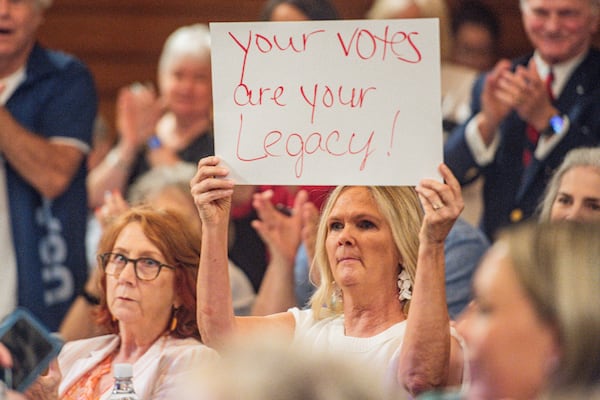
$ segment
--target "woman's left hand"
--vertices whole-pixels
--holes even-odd
[[[430,243],[443,243],[457,218],[458,218],[464,207],[464,202],[462,197],[461,186],[448,167],[444,164],[440,164],[438,170],[444,180],[444,183],[431,179],[423,179],[416,188],[418,194],[425,213],[423,224],[421,228],[420,236],[421,242],[426,241]]]

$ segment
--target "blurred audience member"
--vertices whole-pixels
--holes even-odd
[[[23,1],[3,1],[0,10],[0,251],[3,263],[0,274],[0,317],[9,314],[17,305],[29,308],[50,330],[55,330],[87,276],[84,233],[86,228],[87,196],[85,187],[86,167],[86,155],[90,149],[93,125],[97,110],[97,100],[93,79],[86,66],[72,56],[42,47],[36,40],[37,31],[44,19],[44,15],[52,0],[27,0]]]
[[[498,59],[500,35],[500,25],[499,21],[492,11],[483,3],[477,0],[467,0],[460,3],[452,21],[452,31],[454,38],[452,60],[455,64],[465,66],[477,71],[485,71],[491,69]],[[481,218],[482,204],[483,176],[463,188],[463,194],[465,201],[465,211],[463,215],[471,224],[478,226]],[[470,109],[465,108],[460,122],[464,122],[470,113]],[[446,124],[448,134],[455,128],[457,124],[451,126]]]
[[[453,42],[451,24],[451,18],[447,4],[444,0],[375,0],[366,13],[366,17],[372,19],[419,18],[435,18],[439,19],[440,38],[440,52],[442,61],[447,61],[451,59]]]
[[[498,228],[527,219],[533,215],[552,173],[562,161],[567,152],[576,147],[600,145],[600,51],[591,47],[592,37],[597,30],[600,8],[599,0],[521,0],[521,9],[525,31],[535,49],[533,53],[513,61],[500,60],[492,71],[480,77],[473,89],[472,115],[467,122],[456,129],[446,142],[444,158],[462,184],[467,184],[481,175],[484,179],[483,200],[484,208],[480,225],[489,238],[493,237]]]
[[[291,21],[314,20],[335,20],[340,17],[334,5],[328,0],[268,0],[264,5],[261,14],[262,21]]]
[[[479,71],[486,71],[492,68],[498,60],[499,52],[499,45],[501,33],[499,20],[492,10],[482,2],[478,0],[469,0],[460,2],[458,8],[454,14],[452,20],[452,29],[454,40],[452,59],[456,64],[463,65]]]
[[[540,216],[540,221],[570,220],[582,222],[600,222],[600,147],[593,148],[579,148],[569,151],[564,160],[552,177],[548,185],[543,199],[539,206]]]
[[[209,369],[194,371],[188,380],[187,395],[181,398],[188,400],[201,399],[236,400],[241,398],[248,400],[398,400],[409,399],[403,392],[385,392],[382,387],[374,384],[378,378],[373,371],[340,355],[333,356],[323,353],[313,351],[300,345],[292,348],[278,336],[268,335],[258,338],[243,338],[226,350],[216,366]]]
[[[600,282],[600,226],[596,224],[585,224],[563,221],[558,223],[526,224],[503,231],[484,259],[476,274],[474,282],[475,299],[457,326],[467,344],[471,378],[467,399],[535,399],[545,390],[591,389],[598,386],[600,379],[600,340],[600,297],[597,292]]]

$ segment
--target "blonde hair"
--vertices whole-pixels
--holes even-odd
[[[389,186],[366,186],[373,199],[390,226],[394,242],[389,245],[395,245],[403,261],[402,267],[408,272],[413,283],[415,279],[419,242],[418,236],[423,218],[423,212],[414,187],[404,186],[393,187]],[[318,229],[315,251],[315,259],[310,268],[318,268],[320,276],[320,281],[316,290],[310,301],[315,320],[342,313],[341,307],[334,305],[331,298],[334,291],[333,278],[325,246],[326,239],[329,232],[327,221],[337,200],[348,186],[337,186],[331,193],[323,209]],[[403,307],[406,315],[410,305],[410,300],[405,300]],[[401,266],[397,272],[401,271]]]
[[[562,388],[574,386],[581,387],[590,386],[600,381],[600,363],[598,359],[600,352],[600,298],[597,291],[600,286],[600,224],[582,224],[566,221],[553,223],[528,223],[501,231],[497,242],[508,244],[509,256],[520,284],[534,306],[537,315],[556,330],[561,350],[561,360],[549,380],[552,384]]]
[[[442,60],[449,60],[452,54],[453,40],[451,25],[451,17],[447,6],[445,0],[375,0],[371,8],[367,11],[366,16],[371,19],[390,19],[397,18],[411,6],[413,5],[417,6],[421,18],[439,18],[440,40],[440,52]]]
[[[346,355],[317,352],[302,342],[290,346],[289,342],[276,334],[272,333],[265,336],[250,335],[234,340],[220,353],[221,357],[216,364],[208,363],[184,378],[187,395],[182,398],[196,399],[200,398],[226,400],[242,399],[249,400],[304,400],[308,399],[315,400],[400,400],[406,398],[405,392],[401,392],[394,386],[387,388],[377,383],[380,379],[373,370],[364,367]]]

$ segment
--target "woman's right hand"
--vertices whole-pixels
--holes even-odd
[[[228,224],[231,205],[231,201],[234,187],[234,182],[229,179],[225,179],[229,173],[228,169],[220,165],[220,159],[215,156],[211,156],[201,159],[198,163],[198,168],[196,174],[190,181],[191,193],[203,224],[203,228],[212,225],[222,223]]]
[[[154,88],[150,85],[143,85],[139,83],[135,83],[121,89],[118,94],[116,112],[116,127],[122,141],[131,148],[138,148],[145,144],[148,139],[154,134],[157,123],[164,111],[162,101],[158,97]]]

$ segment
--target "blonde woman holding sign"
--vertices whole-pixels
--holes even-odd
[[[462,379],[462,353],[458,341],[452,338],[445,299],[444,270],[444,240],[463,207],[460,187],[446,166],[441,166],[440,171],[447,184],[428,179],[423,180],[417,187],[383,187],[349,186],[335,188],[325,206],[319,227],[316,245],[316,256],[321,282],[308,310],[291,309],[286,312],[260,317],[234,317],[227,269],[227,232],[234,182],[226,178],[229,172],[215,156],[200,160],[196,175],[191,182],[191,190],[203,224],[200,266],[198,280],[198,325],[205,343],[216,348],[225,348],[233,336],[277,332],[290,341],[306,343],[313,349],[343,355],[380,373],[384,384],[401,385],[414,394],[433,388],[460,384]]]

